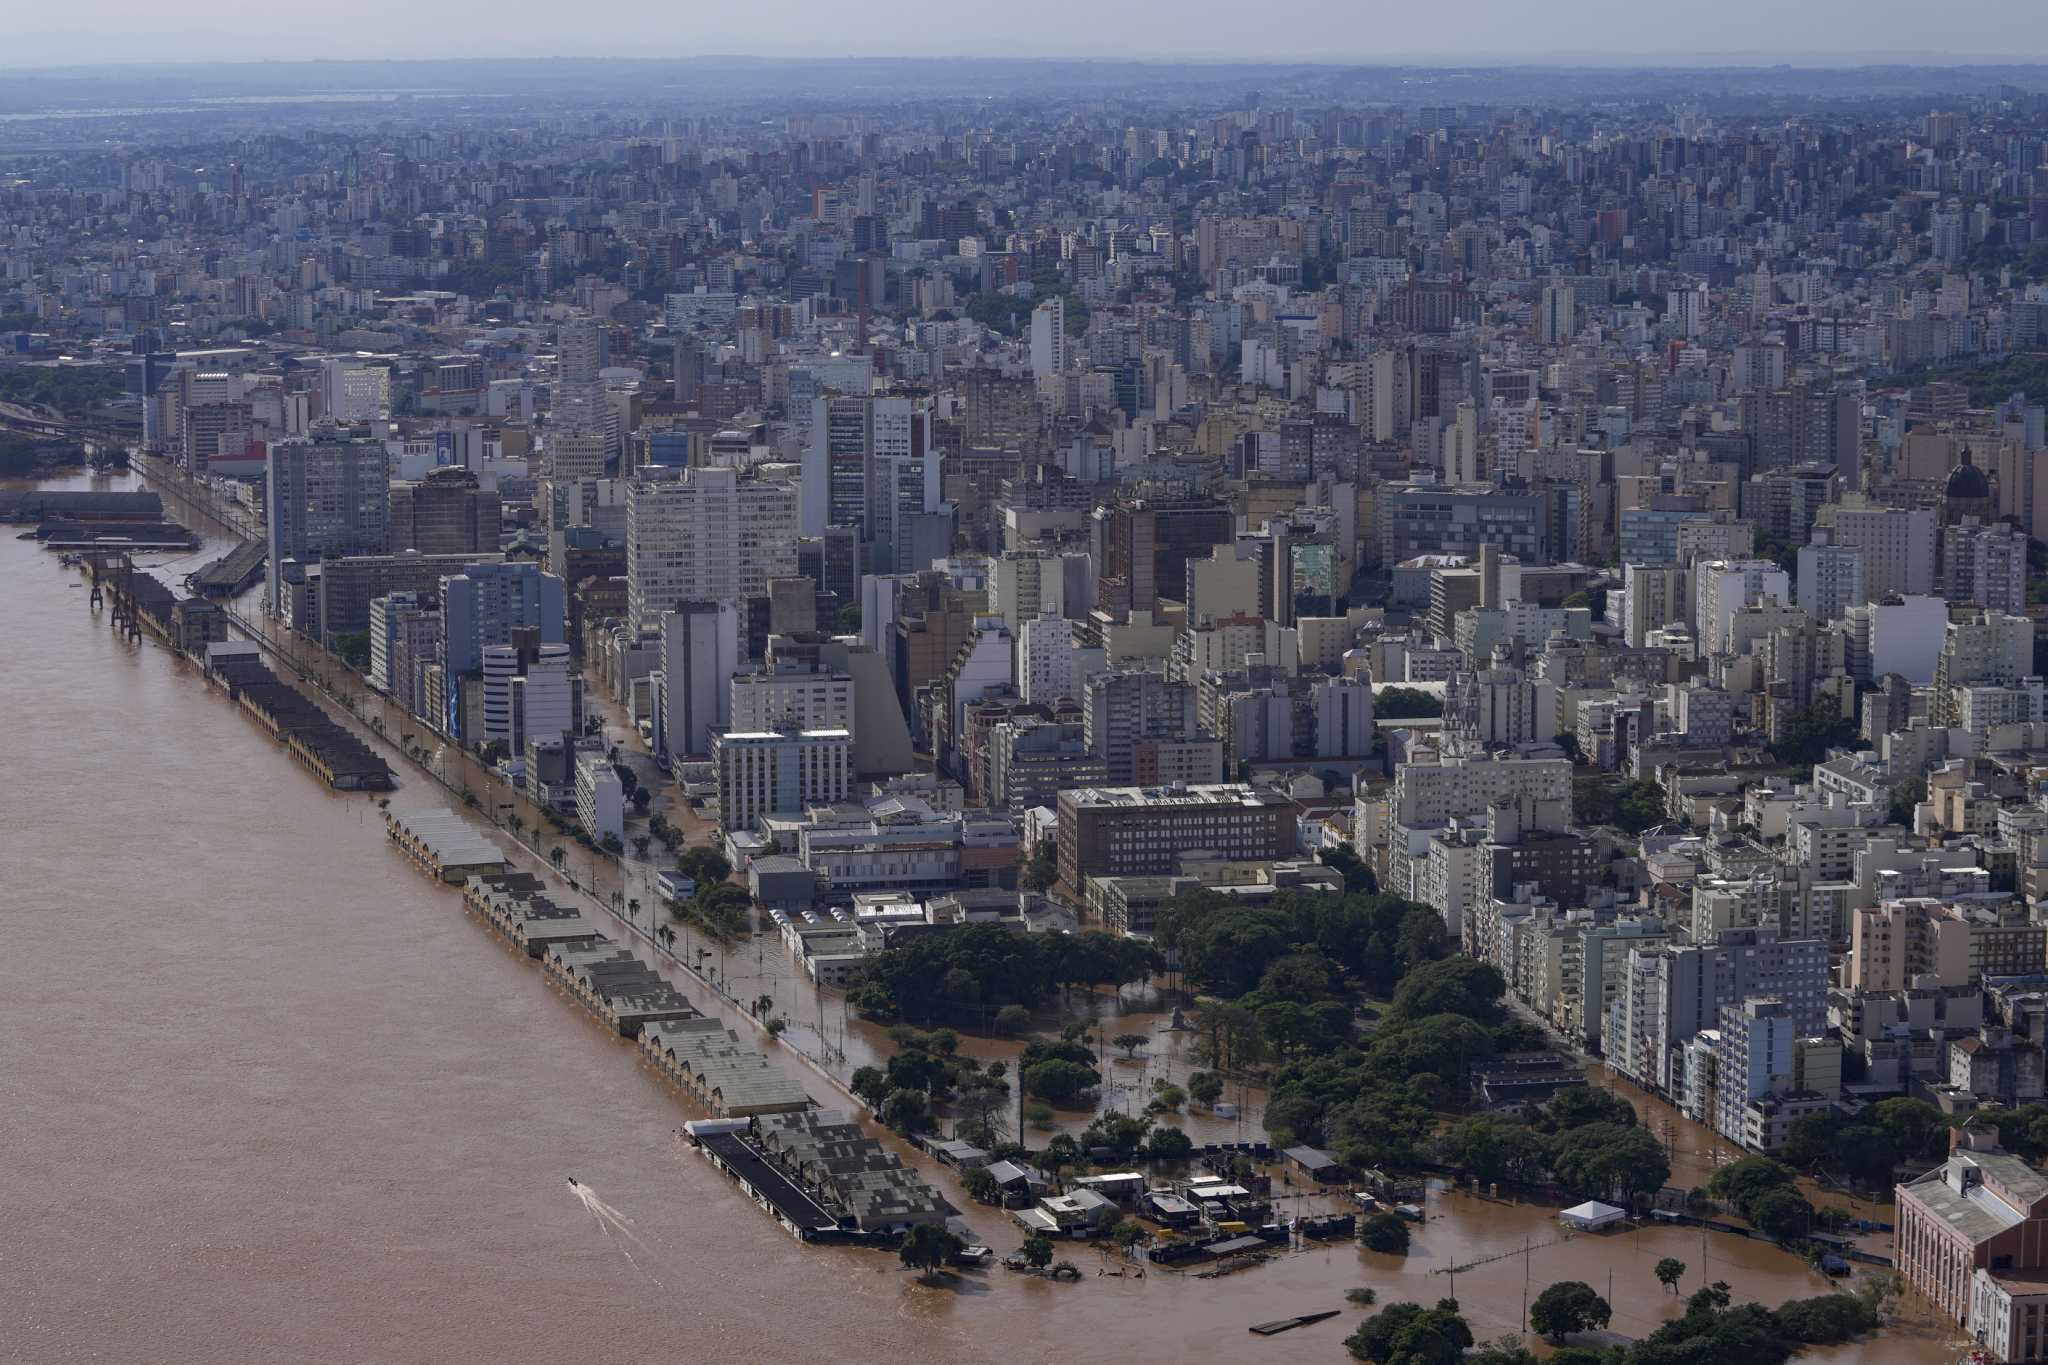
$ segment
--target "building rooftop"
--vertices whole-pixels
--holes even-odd
[[[1288,804],[1278,793],[1262,791],[1245,784],[1176,784],[1156,787],[1086,787],[1060,792],[1061,801],[1082,808],[1137,808],[1182,805],[1190,806],[1228,804],[1249,808]]]
[[[2048,1177],[2018,1157],[2001,1151],[1958,1151],[1944,1165],[1901,1187],[1936,1216],[1974,1243],[1981,1243],[2027,1220],[2025,1210],[2048,1197]],[[2023,1203],[2018,1208],[1987,1187],[1987,1180]],[[1959,1173],[1963,1188],[1956,1186]]]
[[[444,866],[483,865],[504,862],[504,854],[494,845],[476,833],[463,817],[444,807],[390,813],[386,817],[392,826],[417,842]]]

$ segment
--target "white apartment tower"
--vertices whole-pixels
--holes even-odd
[[[1064,299],[1056,297],[1037,305],[1032,314],[1030,351],[1033,376],[1039,379],[1063,373],[1067,369],[1068,339],[1066,334]]]
[[[1881,601],[1890,595],[1927,595],[1934,592],[1937,542],[1937,518],[1934,509],[1838,505],[1828,510],[1832,516],[1831,545],[1859,548],[1862,552],[1865,600]]]
[[[730,468],[699,467],[686,470],[674,481],[636,481],[628,486],[626,526],[629,627],[635,634],[684,602],[732,600],[767,595],[769,578],[794,576],[797,571],[797,493],[789,483],[741,478]]]

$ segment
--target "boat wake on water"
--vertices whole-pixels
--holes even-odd
[[[590,1213],[606,1236],[619,1241],[619,1249],[630,1264],[659,1288],[665,1290],[665,1285],[639,1262],[631,1248],[636,1247],[652,1256],[654,1252],[633,1229],[633,1220],[599,1198],[591,1188],[569,1176],[567,1186]]]

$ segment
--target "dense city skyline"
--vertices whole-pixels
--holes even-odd
[[[1614,3],[1262,12],[752,8],[707,37],[647,5],[355,6],[282,33],[232,3],[180,37],[85,0],[91,65],[8,71],[0,87],[0,690],[18,714],[1,732],[1,1258],[27,1285],[0,1313],[0,1359],[503,1361],[696,1353],[718,1360],[1215,1359],[1257,1333],[1261,1359],[1389,1365],[1592,1365],[1779,1365],[1815,1346],[1875,1365],[2048,1361],[2048,75],[2018,58],[2048,23],[1983,6],[1733,4],[1675,15]],[[860,57],[661,57],[663,47],[772,41]],[[1839,37],[2000,59],[1872,64]],[[1395,59],[1457,41],[1527,47],[1481,60]],[[1730,31],[1774,48],[1715,66]],[[354,50],[552,55],[354,59]]]

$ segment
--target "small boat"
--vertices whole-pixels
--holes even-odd
[[[567,1177],[567,1184],[571,1187],[579,1187],[579,1182],[573,1177]]]
[[[1263,1336],[1273,1336],[1295,1328],[1309,1325],[1338,1316],[1336,1309],[1284,1318],[1253,1325],[1247,1330]]]

